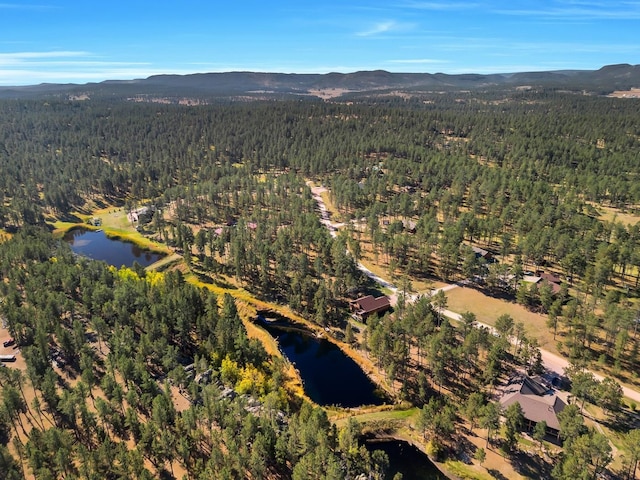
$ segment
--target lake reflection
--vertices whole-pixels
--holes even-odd
[[[292,330],[287,330],[269,325],[265,328],[276,338],[282,352],[297,368],[303,381],[305,392],[313,401],[320,405],[335,405],[347,408],[365,405],[381,405],[385,401],[377,394],[376,387],[357,364],[334,344],[325,339],[319,339],[307,334]]]
[[[164,255],[151,252],[143,249],[132,243],[108,238],[103,231],[92,231],[80,229],[76,229],[66,234],[64,239],[70,246],[74,253],[96,260],[100,260],[116,267],[126,266],[130,267],[136,262],[144,267],[148,266],[164,257]]]
[[[446,480],[447,478],[430,460],[424,453],[414,446],[404,441],[390,439],[381,441],[367,441],[365,444],[367,449],[371,452],[375,450],[381,450],[385,452],[389,459],[389,466],[386,477],[391,480],[396,473],[402,473],[403,479],[420,480]]]

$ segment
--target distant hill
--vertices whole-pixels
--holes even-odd
[[[440,73],[392,73],[380,70],[349,73],[307,74],[260,73],[254,72],[202,73],[186,75],[155,75],[145,79],[127,80],[115,80],[81,85],[73,84],[48,84],[14,87],[0,87],[0,98],[16,98],[58,95],[79,96],[85,95],[132,98],[159,97],[175,99],[186,96],[192,99],[229,98],[284,98],[292,96],[314,96],[320,98],[330,98],[356,94],[378,94],[392,92],[410,92],[451,90],[508,89],[525,86],[530,87],[554,88],[600,94],[640,87],[640,65],[621,64],[606,66],[596,71],[584,70],[570,70],[481,75],[477,74],[452,75]]]

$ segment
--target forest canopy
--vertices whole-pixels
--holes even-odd
[[[526,336],[523,325],[506,314],[496,320],[496,335],[474,328],[475,316],[467,311],[456,327],[445,318],[446,294],[410,299],[411,281],[461,282],[544,315],[571,360],[583,365],[594,360],[632,383],[638,366],[637,303],[640,274],[640,223],[633,221],[640,213],[640,121],[637,101],[575,94],[549,89],[424,93],[403,97],[355,98],[342,102],[307,100],[217,102],[191,106],[100,98],[76,102],[57,97],[0,101],[0,226],[7,234],[0,246],[2,318],[25,359],[25,371],[1,368],[0,465],[18,479],[25,464],[39,478],[146,478],[174,475],[176,466],[192,478],[350,478],[372,471],[381,477],[386,458],[363,449],[359,425],[350,422],[338,432],[325,411],[301,400],[286,389],[286,364],[250,335],[231,293],[216,295],[208,286],[224,285],[225,291],[286,307],[322,332],[331,332],[368,355],[398,397],[421,407],[419,429],[439,448],[449,447],[459,413],[487,427],[487,446],[499,425],[497,408],[481,394],[468,409],[483,416],[459,412],[439,391],[446,388],[460,404],[471,390],[490,390],[512,362],[531,372],[541,369],[537,340]],[[76,226],[109,208],[131,214],[144,205],[154,213],[147,223],[131,221],[127,228],[167,248],[181,261],[161,273],[136,266],[120,269],[73,255],[68,245],[49,232],[56,221]],[[399,286],[395,312],[363,321],[356,340],[348,311],[349,299],[378,289],[357,266],[363,257],[383,266]],[[581,402],[603,403],[607,414],[622,410],[615,380],[585,386]],[[324,186],[335,224],[322,224],[312,186]],[[574,447],[601,438],[577,425]],[[511,424],[509,449],[517,443],[514,432],[522,422],[515,411]],[[554,280],[528,285],[523,278],[545,276]],[[568,460],[554,474],[560,479],[572,465]],[[34,391],[28,403],[25,386]],[[186,399],[179,409],[174,399]]]

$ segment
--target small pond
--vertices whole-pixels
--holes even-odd
[[[389,467],[387,471],[386,478],[391,480],[396,473],[402,473],[403,479],[420,480],[446,480],[447,478],[430,460],[424,453],[414,446],[407,442],[399,440],[389,439],[390,440],[374,441],[370,440],[365,443],[366,448],[371,452],[375,450],[381,450],[385,452],[389,459]]]
[[[130,267],[136,262],[144,267],[148,266],[163,258],[165,255],[149,252],[132,243],[110,238],[106,236],[104,230],[94,231],[80,229],[76,229],[69,232],[64,236],[64,240],[68,243],[74,253],[96,260],[106,261],[105,262],[118,268],[122,266]]]
[[[334,405],[348,408],[366,405],[380,405],[384,403],[384,398],[373,383],[356,363],[334,344],[325,339],[320,339],[302,331],[263,323],[268,332],[276,339],[282,352],[298,369],[304,385],[305,393],[317,404],[325,406]]]

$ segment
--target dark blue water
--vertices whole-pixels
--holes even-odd
[[[335,405],[347,408],[368,405],[380,405],[384,403],[384,399],[377,392],[375,384],[371,381],[357,364],[334,344],[324,339],[320,339],[298,331],[288,330],[272,326],[265,326],[270,334],[276,338],[282,352],[297,368],[303,381],[305,393],[316,403],[324,406]]]
[[[108,238],[103,231],[92,231],[80,229],[76,229],[66,234],[64,238],[71,248],[76,254],[97,260],[101,260],[116,267],[126,266],[130,267],[136,262],[144,267],[148,266],[164,257],[164,255],[153,253],[138,246],[132,243]]]
[[[397,440],[386,440],[382,441],[370,441],[365,443],[366,448],[371,452],[375,450],[381,450],[385,452],[389,458],[389,467],[385,478],[391,480],[396,473],[401,473],[404,480],[445,480],[448,478],[441,472],[437,468],[426,455],[414,446],[406,442]]]

